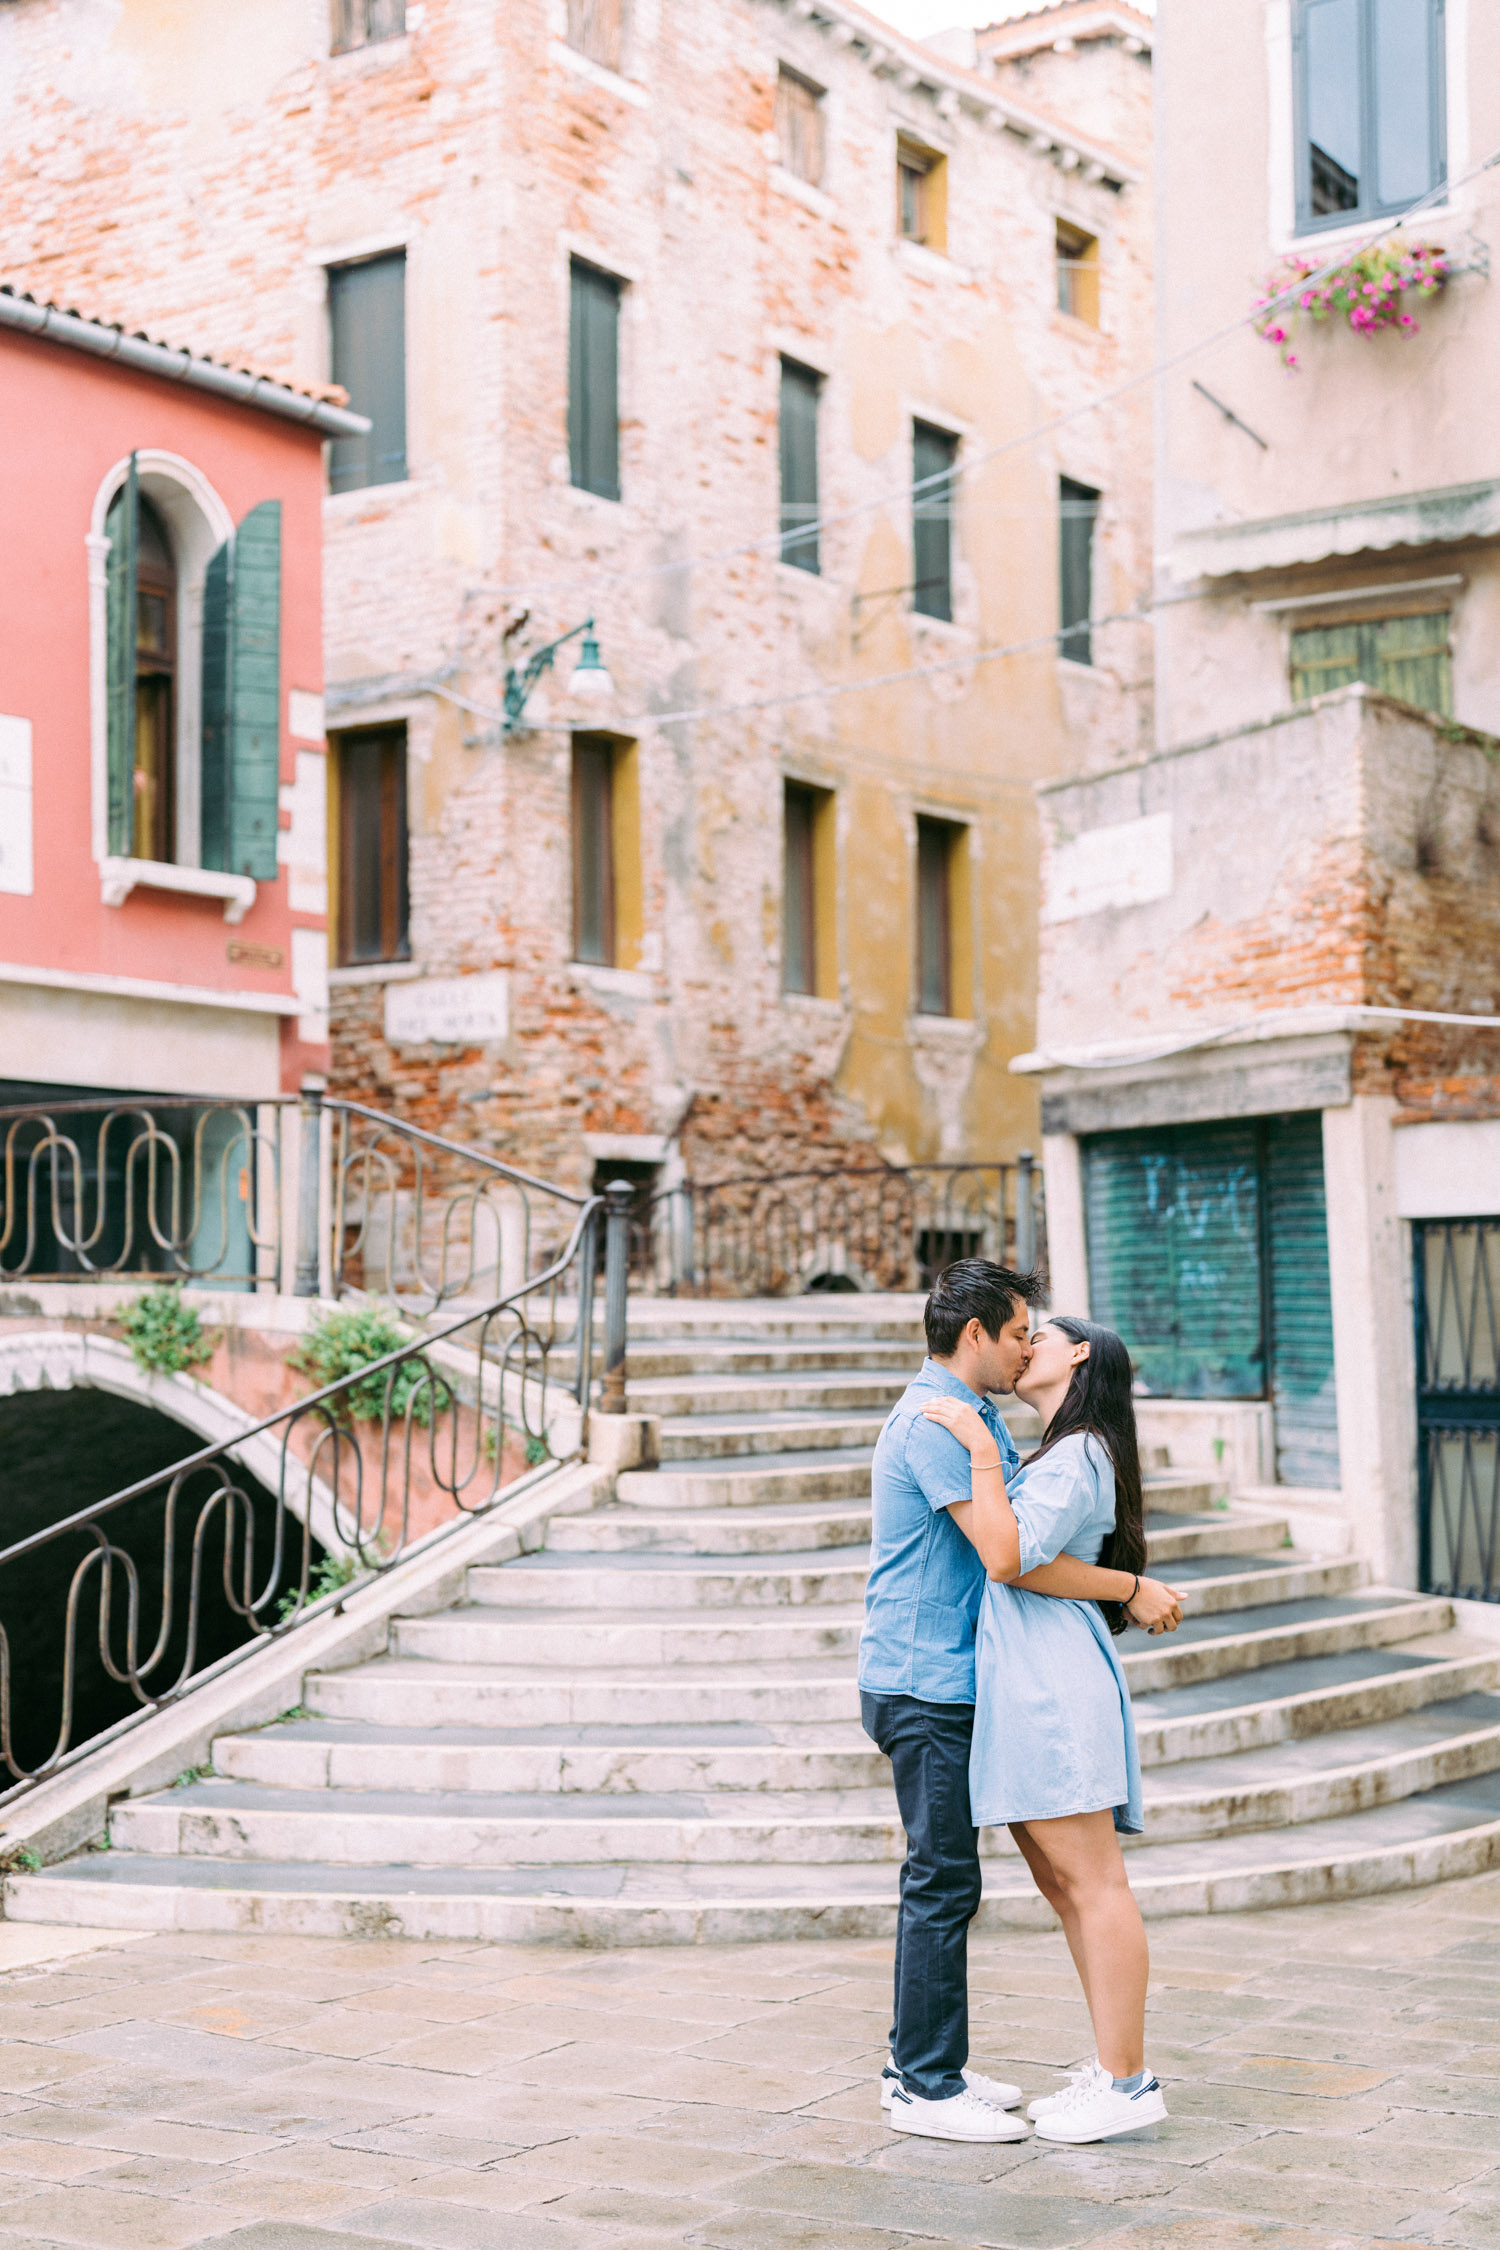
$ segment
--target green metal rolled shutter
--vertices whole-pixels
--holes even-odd
[[[1159,1396],[1230,1398],[1259,1397],[1264,1390],[1264,1345],[1260,1274],[1260,1192],[1256,1122],[1250,1120],[1099,1135],[1084,1144],[1085,1205],[1093,1317],[1123,1335],[1144,1388]]]
[[[620,498],[619,453],[618,354],[620,284],[611,277],[575,259],[571,267],[569,387],[569,447],[572,485],[612,500]]]
[[[1291,1485],[1336,1488],[1340,1480],[1321,1116],[1314,1112],[1269,1118],[1265,1127],[1265,1167],[1271,1340],[1271,1391],[1274,1404],[1278,1480]]]
[[[817,427],[820,378],[812,371],[783,358],[781,367],[779,450],[781,500],[782,560],[815,573],[820,567],[817,523],[818,501]]]
[[[106,578],[107,736],[107,849],[112,856],[129,856],[133,853],[136,692],[137,594],[136,590],[139,507],[136,455],[132,453],[125,483],[110,505],[105,525],[110,541]]]

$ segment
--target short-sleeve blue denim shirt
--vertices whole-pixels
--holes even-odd
[[[972,1496],[969,1453],[950,1432],[921,1413],[932,1398],[947,1394],[975,1407],[995,1437],[1009,1478],[1020,1460],[996,1408],[929,1357],[887,1420],[876,1447],[872,1471],[873,1515],[871,1562],[859,1659],[860,1688],[940,1703],[975,1702],[975,1632],[986,1574],[978,1552],[945,1511]]]

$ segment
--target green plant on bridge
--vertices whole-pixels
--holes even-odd
[[[411,1341],[395,1321],[376,1306],[326,1311],[311,1325],[301,1343],[288,1356],[288,1364],[310,1378],[318,1388],[347,1379]],[[451,1403],[453,1393],[421,1355],[351,1385],[341,1400],[343,1419],[381,1421],[388,1408],[393,1422],[404,1419],[409,1410],[412,1420],[425,1427],[431,1423],[435,1404],[439,1409]]]
[[[188,1372],[211,1358],[217,1337],[204,1329],[198,1311],[184,1303],[180,1287],[168,1284],[150,1290],[140,1295],[119,1320],[120,1330],[142,1372],[169,1374]]]
[[[310,1573],[305,1606],[309,1606],[323,1598],[348,1586],[370,1566],[354,1555],[346,1554],[326,1554]],[[278,1606],[276,1623],[285,1623],[301,1607],[299,1590],[294,1588],[284,1596]],[[307,1716],[300,1706],[279,1717]],[[377,1555],[381,1544],[376,1541]]]

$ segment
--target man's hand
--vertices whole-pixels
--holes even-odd
[[[1140,1580],[1136,1595],[1126,1607],[1126,1616],[1136,1625],[1155,1635],[1176,1630],[1182,1618],[1181,1593],[1165,1584],[1144,1576]]]

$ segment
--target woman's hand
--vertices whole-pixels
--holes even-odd
[[[1138,1591],[1124,1611],[1131,1622],[1155,1635],[1176,1630],[1182,1617],[1180,1592],[1164,1584],[1144,1576],[1139,1579]]]
[[[941,1424],[964,1445],[971,1455],[988,1459],[999,1453],[996,1440],[975,1408],[951,1396],[944,1396],[929,1403],[921,1409],[924,1416]]]

